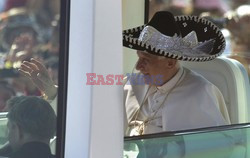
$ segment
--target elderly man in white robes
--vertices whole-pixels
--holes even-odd
[[[126,120],[125,126],[126,131],[125,135],[130,136],[154,133],[166,131],[174,131],[224,125],[230,124],[230,121],[226,106],[222,95],[218,88],[200,75],[180,65],[179,60],[192,61],[206,61],[211,60],[218,56],[223,52],[225,45],[225,41],[223,36],[219,29],[207,20],[192,16],[179,16],[174,17],[171,13],[165,11],[156,13],[148,24],[135,28],[123,31],[123,45],[130,48],[137,50],[138,60],[135,68],[141,72],[135,75],[131,75],[127,77],[127,81],[124,87],[125,97],[125,102]]]
[[[193,16],[178,16],[174,17],[170,12],[162,11],[155,14],[148,24],[123,31],[123,45],[132,49],[137,50],[138,60],[135,68],[141,72],[139,73],[128,75],[124,87],[125,99],[124,97],[125,117],[125,136],[133,136],[163,132],[168,131],[175,131],[215,126],[228,125],[230,121],[227,109],[222,95],[218,88],[207,80],[202,76],[182,66],[178,60],[203,62],[214,59],[223,52],[225,45],[225,40],[219,29],[213,24],[207,20]],[[188,147],[190,142],[181,137],[177,140],[169,141],[165,145],[156,148],[151,145],[157,144],[157,138],[137,144],[140,152],[138,158],[145,157],[146,154],[149,157],[186,157],[190,156]],[[222,132],[214,134],[221,138],[220,143],[227,147],[225,154],[222,153],[223,157],[228,157],[233,149],[234,141]],[[221,157],[221,155],[217,156],[213,157]],[[152,152],[152,149],[156,150]]]

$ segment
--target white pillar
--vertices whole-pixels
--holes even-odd
[[[122,86],[94,86],[86,85],[86,74],[93,72],[99,74],[122,74],[122,32],[121,1],[117,0],[71,0],[70,28],[69,63],[68,86],[67,111],[66,128],[65,158],[98,158],[102,157],[115,158],[122,157],[123,145],[123,128],[122,95]]]
[[[114,85],[98,86],[93,86],[92,110],[91,131],[90,144],[91,142],[90,154],[90,158],[121,158],[123,150],[123,103],[122,99],[123,95],[123,90],[122,85],[115,85],[116,83],[114,81]],[[123,54],[122,49],[122,19],[121,0],[95,0],[94,33],[94,41],[93,68],[93,72],[100,75],[104,75],[104,79],[108,74],[115,75],[122,75],[122,58]]]

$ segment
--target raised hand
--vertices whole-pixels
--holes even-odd
[[[54,99],[54,98],[57,94],[57,87],[54,83],[49,74],[48,71],[44,65],[40,62],[39,61],[32,58],[30,62],[26,61],[23,62],[20,67],[19,72],[33,81],[33,82],[48,98],[49,99]]]

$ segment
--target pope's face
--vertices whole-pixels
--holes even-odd
[[[167,70],[166,66],[168,62],[168,58],[159,58],[159,56],[149,54],[142,51],[137,51],[138,58],[139,58],[137,62],[136,69],[137,70],[141,72],[142,74],[147,75],[154,78],[158,78],[161,77],[166,76]]]

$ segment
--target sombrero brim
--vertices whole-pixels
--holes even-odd
[[[180,30],[182,38],[183,37],[184,37],[191,32],[194,31],[196,32],[199,43],[200,42],[209,41],[207,40],[213,39],[215,40],[212,51],[208,54],[205,56],[194,56],[193,54],[189,56],[189,55],[185,54],[185,55],[176,54],[162,50],[156,48],[150,45],[144,43],[139,40],[138,41],[141,31],[148,25],[144,25],[123,31],[123,46],[128,47],[132,49],[145,51],[151,54],[157,55],[160,56],[164,56],[170,58],[186,61],[208,61],[213,59],[222,54],[225,48],[225,40],[223,35],[219,28],[211,22],[206,19],[195,16],[175,16],[175,21],[177,24]]]

